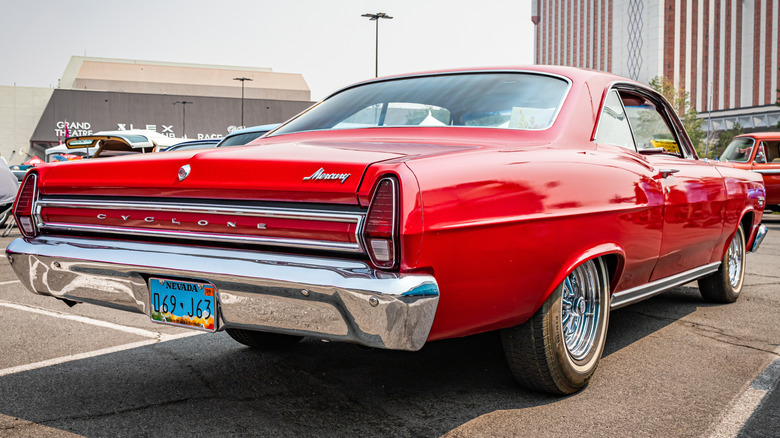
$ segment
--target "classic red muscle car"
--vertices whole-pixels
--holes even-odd
[[[343,89],[246,147],[167,153],[41,166],[26,176],[13,211],[24,237],[11,242],[6,252],[17,275],[31,291],[72,302],[84,302],[148,314],[153,321],[227,333],[238,341],[256,348],[280,348],[307,336],[389,349],[419,350],[426,342],[500,329],[508,363],[517,380],[528,388],[562,394],[575,392],[590,380],[604,348],[610,311],[696,279],[706,300],[734,302],[742,290],[746,253],[756,250],[767,230],[761,223],[765,194],[760,175],[699,160],[670,104],[648,87],[617,76],[569,68],[535,66],[464,71],[445,71],[372,80]]]
[[[775,211],[780,210],[780,132],[766,132],[764,133],[753,133],[740,135],[734,138],[724,151],[720,158],[720,162],[724,165],[756,172],[762,174],[766,192],[766,203]]]

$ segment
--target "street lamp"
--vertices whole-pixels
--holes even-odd
[[[194,102],[190,101],[176,101],[172,104],[177,105],[175,104],[180,104],[182,105],[183,113],[182,119],[183,125],[183,138],[186,138],[186,106],[187,104],[191,104]]]
[[[253,79],[245,77],[239,77],[237,78],[233,78],[233,80],[240,81],[241,83],[241,126],[243,129],[244,125],[244,82],[247,81],[253,81]]]
[[[378,26],[380,19],[384,18],[385,19],[392,19],[393,17],[388,15],[383,12],[379,12],[375,14],[367,13],[360,16],[369,18],[372,21],[376,21],[376,34],[375,38],[376,42],[375,69],[375,77],[378,77]]]

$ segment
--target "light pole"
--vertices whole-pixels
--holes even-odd
[[[182,118],[183,126],[182,132],[183,134],[183,138],[186,138],[186,106],[187,104],[191,104],[194,102],[190,101],[176,101],[175,100],[174,105],[179,104],[181,104],[183,109],[183,114]]]
[[[244,82],[247,81],[253,81],[253,79],[251,78],[243,77],[239,77],[237,78],[233,78],[233,80],[240,81],[241,81],[241,126],[243,129],[244,125]]]
[[[379,12],[375,14],[367,13],[360,16],[369,18],[372,21],[376,21],[376,34],[375,38],[376,42],[375,61],[375,77],[378,77],[378,27],[380,19],[384,18],[385,19],[392,19],[393,17],[388,15],[383,12]]]

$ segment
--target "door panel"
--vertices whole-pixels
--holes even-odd
[[[659,171],[672,169],[678,171],[662,179],[665,195],[665,207],[662,243],[658,261],[650,281],[659,279],[701,266],[709,263],[723,230],[726,196],[721,176],[713,166],[699,160],[662,156],[652,156],[647,158]]]

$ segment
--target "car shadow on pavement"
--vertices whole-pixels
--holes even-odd
[[[1,377],[0,431],[9,426],[7,416],[86,436],[110,436],[181,435],[215,433],[222,435],[311,436],[439,436],[479,416],[498,410],[530,408],[556,402],[561,398],[524,391],[514,381],[505,362],[498,332],[430,343],[417,353],[363,349],[350,345],[307,339],[287,351],[257,352],[234,342],[224,333],[200,335]],[[657,331],[704,305],[695,288],[679,288],[666,294],[613,313],[604,357]]]

